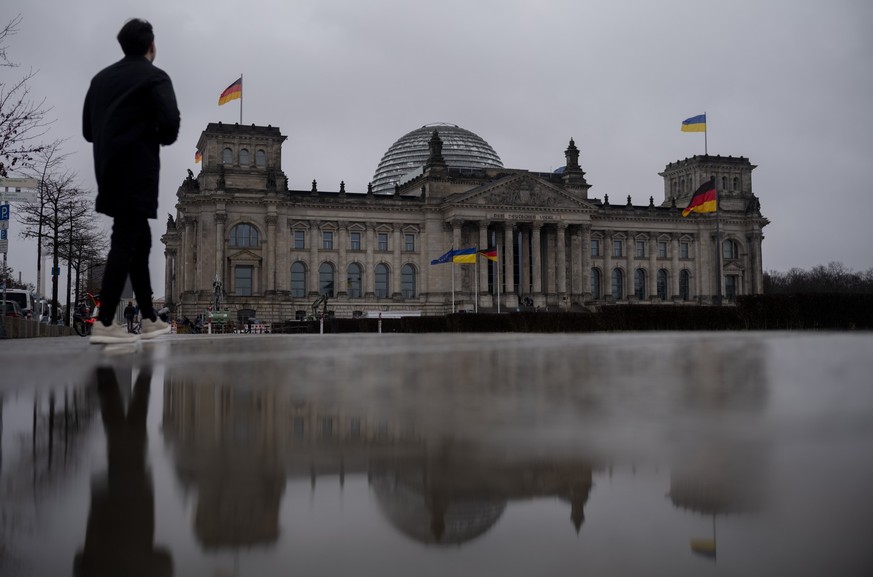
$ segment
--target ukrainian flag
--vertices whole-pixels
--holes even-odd
[[[682,122],[681,131],[686,132],[706,132],[706,114],[702,114],[687,119]]]
[[[455,251],[452,257],[453,262],[458,263],[476,263],[477,255],[477,250],[476,246],[471,248],[460,249]]]

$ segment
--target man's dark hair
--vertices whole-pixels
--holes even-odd
[[[152,25],[147,21],[141,19],[133,18],[126,22],[118,34],[117,39],[123,51],[126,56],[141,56],[145,55],[154,39]]]

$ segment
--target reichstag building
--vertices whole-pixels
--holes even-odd
[[[763,291],[762,228],[768,224],[752,187],[753,164],[745,157],[701,155],[669,163],[661,173],[664,192],[639,205],[628,198],[592,197],[573,139],[565,149],[563,166],[552,173],[506,168],[495,151],[482,137],[452,124],[425,125],[401,137],[384,153],[366,192],[323,191],[314,180],[310,190],[289,190],[280,159],[284,137],[278,127],[209,123],[196,145],[203,157],[199,175],[190,174],[178,189],[176,214],[169,216],[165,235],[166,275],[165,300],[176,313],[194,318],[213,304],[216,291],[228,312],[251,308],[262,321],[277,321],[309,314],[313,302],[327,296],[329,313],[341,317],[410,314],[435,315],[457,311],[578,310],[616,303],[709,304]],[[698,185],[714,177],[720,198],[718,214],[681,214]],[[497,261],[478,256],[476,264],[430,264],[449,249],[497,248]]]

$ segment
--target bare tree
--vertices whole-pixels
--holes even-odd
[[[50,123],[45,116],[51,109],[45,107],[45,99],[33,100],[28,83],[36,75],[36,71],[30,69],[17,80],[10,82],[0,79],[0,177],[7,177],[10,170],[26,168],[32,166],[33,156],[44,148],[37,140],[45,134]],[[14,68],[19,66],[7,58],[7,40],[18,32],[22,18],[19,14],[6,24],[0,31],[0,68]]]
[[[105,231],[94,227],[95,214],[93,210],[91,200],[84,197],[73,201],[68,204],[68,223],[62,236],[66,236],[66,242],[59,247],[59,257],[67,263],[67,291],[66,300],[69,311],[71,288],[76,287],[72,302],[78,303],[80,299],[81,273],[92,264],[103,260],[108,249],[108,237]],[[71,278],[75,272],[75,281]]]
[[[61,257],[61,252],[69,246],[70,230],[88,225],[86,219],[89,213],[73,207],[85,206],[87,193],[77,186],[75,173],[68,171],[62,173],[46,175],[42,192],[42,203],[24,204],[18,212],[18,220],[24,227],[21,237],[34,238],[41,234],[46,243],[46,247],[53,253],[52,296],[52,302],[58,302],[58,273]],[[53,309],[52,324],[57,322],[57,310]]]

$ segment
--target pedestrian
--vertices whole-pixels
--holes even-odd
[[[92,143],[97,186],[96,210],[113,218],[111,241],[101,288],[102,305],[90,339],[91,344],[133,342],[137,338],[112,321],[128,274],[142,315],[141,337],[145,339],[168,333],[170,326],[158,318],[154,309],[148,264],[152,235],[147,220],[157,218],[160,146],[172,144],[178,136],[180,117],[171,80],[165,72],[153,65],[156,53],[152,24],[140,19],[131,19],[124,24],[117,37],[125,57],[99,72],[92,80],[85,99],[83,115],[83,136]]]
[[[132,302],[128,300],[128,303],[123,312],[124,317],[127,323],[127,327],[128,333],[133,333],[134,318],[136,314],[136,307],[134,307]]]

